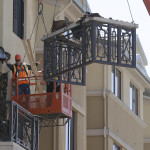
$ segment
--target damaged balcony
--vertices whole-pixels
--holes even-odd
[[[80,84],[85,85],[85,66],[94,63],[122,66],[123,67],[129,67],[136,68],[136,29],[138,26],[137,24],[120,21],[98,17],[88,17],[78,21],[72,24],[67,27],[65,27],[45,36],[41,39],[44,41],[44,79],[48,81],[52,79],[55,80],[53,77],[59,76],[57,81],[70,83],[73,84]]]

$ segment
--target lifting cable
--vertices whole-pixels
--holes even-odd
[[[88,8],[88,4],[87,0],[85,0],[85,3],[86,7],[85,5],[86,9],[84,11],[84,0],[82,0],[82,9],[84,13],[89,11]]]
[[[132,21],[133,24],[134,22],[134,21],[131,10],[130,5],[128,0],[127,1],[127,2],[130,13]]]
[[[87,7],[88,3],[87,5],[87,0],[85,0],[86,6],[86,13],[87,11]]]
[[[38,9],[37,7],[38,12],[34,25],[33,29],[31,33],[30,40],[31,40],[33,33],[35,29],[35,26],[36,28],[35,38],[33,51],[34,53],[35,47],[35,46],[37,38],[37,34],[39,23],[39,18],[41,17],[42,22],[44,26],[45,32],[45,34],[47,34],[47,30],[44,19],[43,12],[43,4],[42,0],[37,0],[38,4]],[[37,25],[37,28],[36,26]]]
[[[54,20],[54,19],[56,11],[57,0],[56,1],[54,11],[53,18],[53,22]]]

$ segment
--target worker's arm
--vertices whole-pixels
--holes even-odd
[[[34,64],[37,66],[43,62],[43,60],[40,60]],[[28,66],[28,70],[31,70],[31,65],[26,65]]]
[[[6,63],[9,69],[13,72],[14,72],[14,68],[13,64],[7,63]]]

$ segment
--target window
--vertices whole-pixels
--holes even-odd
[[[130,108],[137,116],[138,114],[138,91],[136,87],[131,83],[130,84]]]
[[[66,125],[66,150],[74,150],[74,132],[75,124],[74,126],[75,120],[75,114],[76,113],[72,112],[72,117]]]
[[[112,91],[120,100],[121,98],[121,73],[118,69],[113,66],[112,69]]]
[[[119,146],[115,144],[113,144],[113,150],[121,150]]]
[[[13,31],[16,35],[22,39],[23,39],[24,35],[24,0],[13,0]]]

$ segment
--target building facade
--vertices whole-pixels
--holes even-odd
[[[39,150],[146,150],[150,149],[150,121],[149,117],[150,109],[150,97],[149,93],[150,85],[150,80],[145,70],[145,66],[147,65],[147,60],[137,35],[137,40],[136,44],[137,50],[137,66],[135,69],[122,67],[117,67],[109,65],[97,64],[93,64],[86,67],[86,86],[72,85],[72,104],[73,116],[65,126],[55,126],[40,129],[39,146]],[[41,39],[46,33],[51,31],[53,20],[62,20],[67,19],[75,23],[83,14],[89,7],[86,1],[78,0],[43,0],[43,7],[44,25],[41,16],[39,18],[39,24],[34,27],[36,19],[38,15],[38,5],[37,0],[0,0],[0,44],[5,50],[11,54],[10,63],[14,63],[15,54],[21,54],[21,55],[25,62],[29,63],[22,42],[21,38],[31,39],[31,45],[34,53],[35,61],[37,61],[43,57],[43,43]],[[7,73],[8,77],[7,95],[6,99],[10,99],[10,85],[11,73],[5,63],[0,63],[0,73]],[[0,142],[0,149],[4,150],[13,149],[23,149],[22,147],[12,142]],[[43,65],[39,65],[38,70],[43,69]]]

